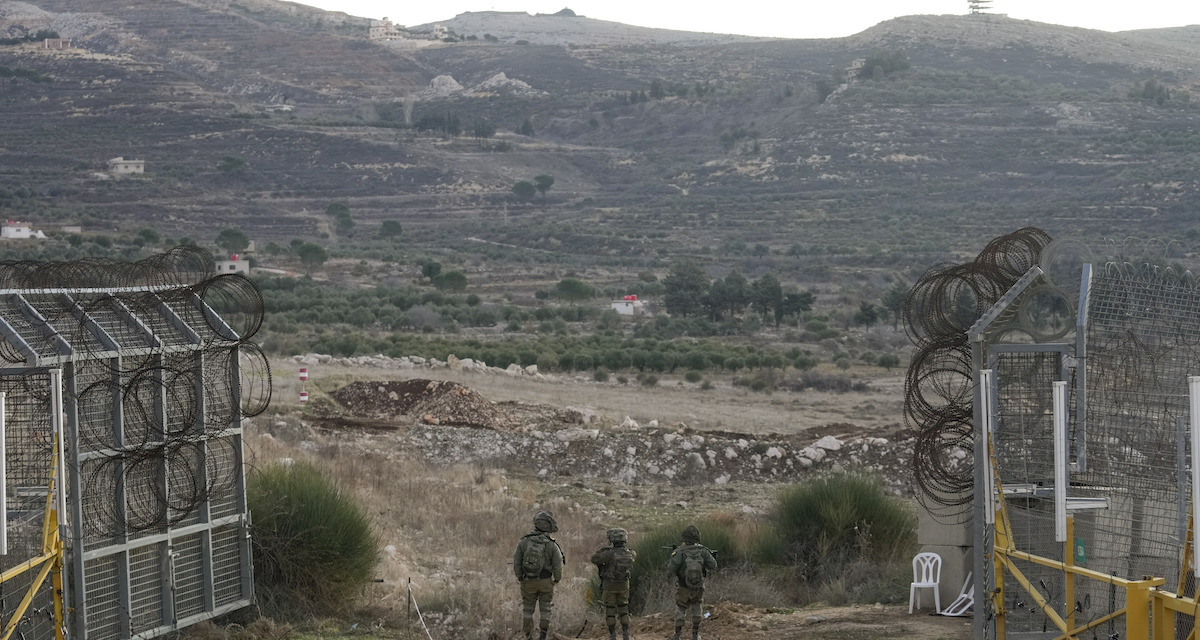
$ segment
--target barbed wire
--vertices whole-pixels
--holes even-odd
[[[906,330],[917,348],[905,379],[904,417],[906,426],[917,433],[913,457],[914,480],[918,488],[917,498],[928,511],[940,517],[963,522],[969,519],[974,490],[973,413],[974,382],[968,333],[973,324],[1007,292],[1039,260],[1043,249],[1052,241],[1049,235],[1040,229],[1028,227],[991,240],[971,263],[938,265],[926,271],[910,291],[903,308]]]
[[[33,357],[68,357],[70,386],[65,397],[75,408],[79,455],[87,460],[82,469],[85,537],[103,539],[123,533],[158,531],[192,518],[204,502],[229,499],[242,470],[240,456],[228,435],[241,418],[262,414],[269,404],[271,393],[270,364],[253,337],[262,326],[265,304],[255,283],[238,274],[216,274],[213,256],[206,250],[187,245],[137,262],[90,258],[67,262],[0,261],[0,314],[16,333],[14,340],[0,340],[0,365],[26,366]],[[49,410],[49,394],[41,380],[9,383]]]

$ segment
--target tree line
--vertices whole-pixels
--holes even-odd
[[[699,263],[687,261],[674,264],[663,281],[665,308],[669,314],[687,317],[704,315],[713,322],[740,316],[748,310],[759,315],[764,321],[771,320],[777,327],[786,317],[797,316],[812,309],[813,297],[811,293],[784,288],[776,276],[768,273],[751,282],[737,270],[732,270],[723,278],[711,279]]]

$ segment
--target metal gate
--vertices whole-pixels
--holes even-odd
[[[4,571],[24,563],[37,542],[34,533],[44,515],[35,505],[47,502],[49,470],[54,469],[54,425],[61,423],[65,473],[59,529],[64,546],[64,597],[68,631],[81,640],[147,639],[251,604],[253,593],[243,468],[242,417],[263,411],[269,398],[269,372],[263,353],[248,339],[261,324],[262,304],[256,287],[243,276],[186,271],[206,260],[182,249],[138,270],[114,270],[134,286],[114,286],[111,267],[106,287],[50,286],[0,289],[0,389],[7,396],[4,495],[9,501],[9,554],[0,558]],[[50,638],[55,625],[40,623],[42,614],[52,610],[48,588],[35,594],[40,603],[22,616],[25,640]],[[48,285],[68,284],[79,267],[54,263],[46,268],[61,271]],[[1,613],[9,619],[11,599],[0,598]]]

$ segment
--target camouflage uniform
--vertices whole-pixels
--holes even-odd
[[[551,515],[544,511],[539,511],[534,517],[534,531],[522,537],[515,549],[513,559],[513,570],[519,582],[522,600],[522,629],[526,640],[532,640],[535,608],[540,608],[540,640],[545,640],[548,630],[553,609],[554,586],[561,580],[565,557],[555,539],[548,534],[558,531],[556,523]],[[523,560],[527,547],[538,540],[546,541],[545,554],[540,574],[534,576],[526,576],[523,568]]]
[[[691,588],[687,586],[684,575],[685,561],[685,554],[699,552],[702,559],[704,576],[718,567],[712,552],[700,543],[700,532],[694,525],[688,525],[681,534],[683,544],[673,551],[668,566],[669,572],[677,578],[675,621],[675,630],[672,640],[679,640],[682,629],[689,614],[692,620],[692,640],[698,640],[704,590],[703,582],[699,588]]]
[[[629,599],[630,583],[628,575],[619,581],[611,576],[616,550],[625,548],[627,541],[627,531],[621,527],[607,530],[607,537],[610,545],[595,552],[590,561],[597,566],[601,584],[601,598],[605,607],[606,621],[609,633],[609,640],[615,640],[616,622],[620,622],[624,640],[629,640]],[[636,552],[628,550],[632,560],[636,560]]]

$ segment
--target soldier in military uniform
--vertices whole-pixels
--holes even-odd
[[[522,603],[522,628],[526,640],[532,640],[535,607],[540,609],[539,627],[540,631],[539,640],[546,640],[553,607],[554,588],[561,579],[565,556],[555,539],[550,534],[559,530],[552,515],[540,510],[533,518],[534,531],[522,537],[515,549],[513,559],[513,570],[520,584]]]
[[[712,551],[700,544],[701,536],[699,530],[693,525],[688,525],[681,534],[682,544],[673,550],[668,566],[668,572],[677,578],[675,621],[675,630],[671,640],[679,640],[685,622],[690,613],[692,624],[692,640],[699,640],[699,627],[701,622],[704,587],[704,579],[708,572],[713,571],[718,567]]]
[[[629,607],[630,573],[637,553],[627,547],[627,531],[622,528],[611,528],[606,533],[609,545],[595,552],[591,558],[591,562],[596,565],[601,582],[601,597],[604,605],[609,640],[616,640],[616,625],[619,620],[622,630],[623,640],[630,640],[629,629],[630,620]]]

